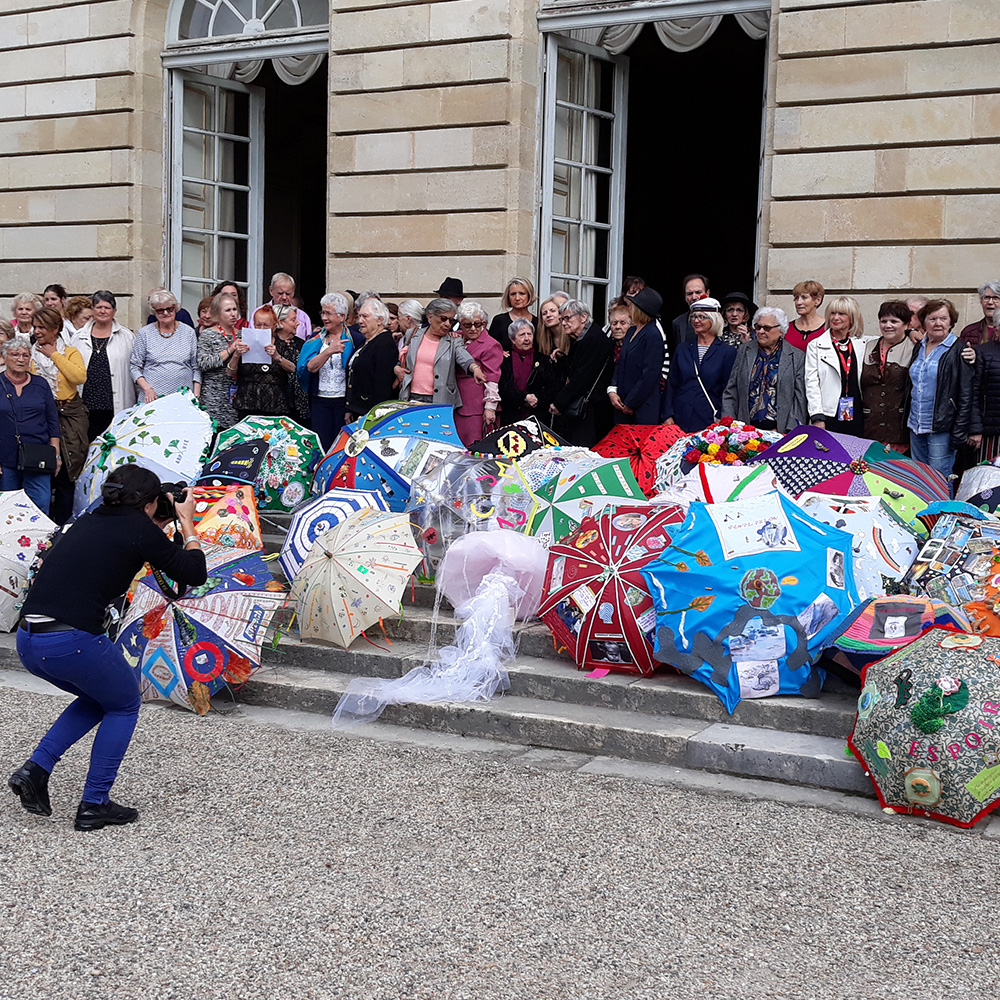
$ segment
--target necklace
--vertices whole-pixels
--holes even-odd
[[[157,331],[162,338],[166,339],[170,339],[176,332],[176,327],[168,334],[163,333],[157,326]]]
[[[26,383],[30,377],[30,373],[28,372],[22,373],[21,377],[17,377],[8,371],[5,373],[7,378],[13,385],[20,385]]]

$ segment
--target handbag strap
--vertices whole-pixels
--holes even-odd
[[[9,391],[5,393],[12,412],[15,429],[15,437],[19,446],[21,445],[21,441],[17,411],[13,402],[12,393]],[[3,378],[12,390],[17,391],[4,373]],[[29,378],[25,384],[27,385],[30,381],[30,373]]]
[[[599,383],[607,365],[607,358],[605,358],[600,367],[596,378],[591,388],[582,398],[584,401],[589,402],[591,396]]]
[[[700,386],[705,397],[712,409],[713,420],[717,419],[718,415],[718,407],[712,399],[703,383],[700,372],[700,368],[697,351],[698,344],[695,344],[695,354],[694,363],[696,378]],[[709,349],[712,347],[709,344]]]

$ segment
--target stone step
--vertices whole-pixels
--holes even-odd
[[[871,785],[859,764],[844,753],[844,741],[830,737],[762,729],[677,716],[553,701],[507,693],[486,703],[389,705],[376,725],[383,723],[591,755],[603,755],[752,777],[761,777],[796,784],[871,795]],[[238,703],[330,715],[353,676],[345,673],[317,671],[288,665],[278,668],[262,668],[237,695]]]

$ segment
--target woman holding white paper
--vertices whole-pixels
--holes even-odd
[[[301,420],[294,392],[296,364],[303,343],[297,336],[298,312],[295,306],[262,306],[255,312],[253,325],[256,330],[271,330],[271,335],[263,349],[264,363],[252,363],[249,359],[257,355],[245,352],[235,358],[231,364],[236,370],[237,388],[233,403],[240,420],[249,415],[279,415]]]
[[[235,386],[232,372],[227,370],[247,347],[239,338],[238,324],[240,317],[238,300],[231,294],[219,293],[211,301],[211,315],[214,325],[202,330],[198,338],[197,360],[202,372],[202,385],[201,400],[204,407],[218,424],[220,431],[237,423],[238,417],[232,402]]]

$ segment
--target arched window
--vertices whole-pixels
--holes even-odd
[[[203,40],[244,35],[261,35],[267,33],[279,33],[283,35],[302,29],[328,26],[330,14],[329,0],[186,0],[174,6],[167,42]]]

